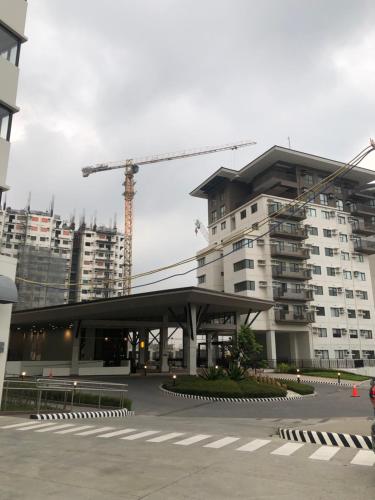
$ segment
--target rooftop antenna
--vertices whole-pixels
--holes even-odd
[[[114,218],[113,229],[116,230],[117,230],[117,213],[114,213]]]
[[[3,210],[7,209],[6,208],[7,204],[7,196],[6,193],[4,197]]]
[[[49,208],[50,216],[52,217],[54,213],[54,209],[55,197],[53,194],[51,199],[50,206],[50,210]]]
[[[287,138],[288,142],[288,148],[291,149],[291,143],[289,135]]]
[[[29,212],[30,212],[31,202],[31,190],[28,194],[27,202],[26,207],[26,211]]]

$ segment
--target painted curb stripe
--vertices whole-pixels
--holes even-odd
[[[372,446],[371,437],[369,436],[358,435],[330,432],[306,430],[283,428],[279,428],[278,433],[281,438],[290,441],[299,441],[323,445],[351,448],[370,450],[372,450]]]
[[[130,410],[126,409],[116,410],[97,411],[77,412],[63,413],[41,414],[34,414],[30,415],[30,419],[41,420],[62,420],[82,418],[91,418],[114,417],[132,416],[136,413]]]

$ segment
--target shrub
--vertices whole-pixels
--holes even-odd
[[[295,370],[295,366],[287,363],[281,363],[277,365],[277,367],[276,371],[280,373],[292,373],[291,370]]]
[[[281,380],[281,381],[287,389],[297,393],[301,395],[304,395],[313,394],[315,390],[314,386],[308,384],[302,383],[298,383],[297,381],[285,380]]]
[[[200,377],[206,380],[215,380],[222,379],[226,377],[226,374],[222,367],[214,368],[216,367],[213,367],[203,368]]]
[[[232,380],[237,381],[243,380],[246,376],[247,373],[245,369],[239,366],[233,364],[228,368],[227,372],[227,376]]]

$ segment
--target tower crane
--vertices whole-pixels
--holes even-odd
[[[131,291],[132,261],[133,216],[133,201],[135,194],[135,185],[134,176],[139,170],[139,166],[143,165],[180,159],[214,153],[227,150],[233,150],[257,144],[256,142],[247,140],[215,147],[210,147],[174,153],[164,154],[138,158],[133,158],[115,162],[102,163],[82,168],[82,173],[83,177],[87,177],[92,174],[95,173],[120,169],[124,169],[125,180],[123,184],[125,188],[124,193],[125,202],[124,206],[125,210],[124,252],[123,275],[123,291],[124,295],[129,295]]]

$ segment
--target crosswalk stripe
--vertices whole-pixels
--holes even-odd
[[[362,450],[358,451],[358,452],[350,463],[355,465],[359,465],[372,466],[375,464],[375,453],[372,451]]]
[[[160,436],[148,440],[146,441],[156,443],[163,442],[173,439],[180,436],[184,435],[186,433],[174,432],[172,433],[171,433]]]
[[[270,443],[272,441],[268,440],[260,439],[256,439],[252,441],[238,448],[237,447],[237,451],[248,451],[250,452],[255,451],[260,448]]]
[[[102,434],[96,437],[103,438],[109,438],[124,434],[130,433],[135,431],[138,429],[127,428],[129,429],[124,429],[117,431],[112,432],[104,434]]]
[[[151,431],[146,431],[134,434],[130,436],[127,436],[119,439],[128,440],[134,440],[149,436],[159,433],[161,431],[149,430]]]
[[[196,435],[178,442],[174,443],[175,444],[177,445],[188,446],[197,442],[207,439],[211,437],[211,435],[197,434],[199,435]]]
[[[48,432],[65,428],[74,426],[74,424],[58,424],[60,425],[56,425],[49,427],[41,429],[36,429],[35,432],[43,433],[44,432]]]
[[[30,426],[31,427],[40,424],[40,422],[34,420],[34,421],[26,423],[25,422],[13,424],[2,426],[0,428],[3,429],[9,429],[21,427]]]
[[[294,443],[290,442],[285,444],[270,453],[276,455],[289,456],[299,449],[300,448],[304,446],[304,444],[302,443]]]
[[[235,437],[227,437],[220,439],[211,443],[209,443],[203,446],[204,447],[218,449],[228,445],[234,442],[239,440],[241,438]]]
[[[31,426],[29,423],[29,425],[22,427],[17,428],[16,430],[19,431],[24,431],[33,429],[36,426]],[[55,424],[55,422],[49,422],[51,423],[46,423],[40,424],[38,425],[38,429],[40,429],[44,427],[48,427],[56,425]]]
[[[74,435],[82,436],[86,436],[96,434],[102,432],[108,431],[113,429],[113,427],[106,426],[108,427],[103,427],[97,428],[90,430],[82,432],[76,434]]]
[[[339,447],[329,446],[322,445],[319,449],[318,449],[311,455],[309,457],[310,459],[327,461],[331,459],[340,449]]]
[[[91,425],[85,425],[81,426],[75,426],[72,428],[67,429],[56,432],[54,433],[59,434],[66,434],[75,432],[91,428],[94,427]]]

